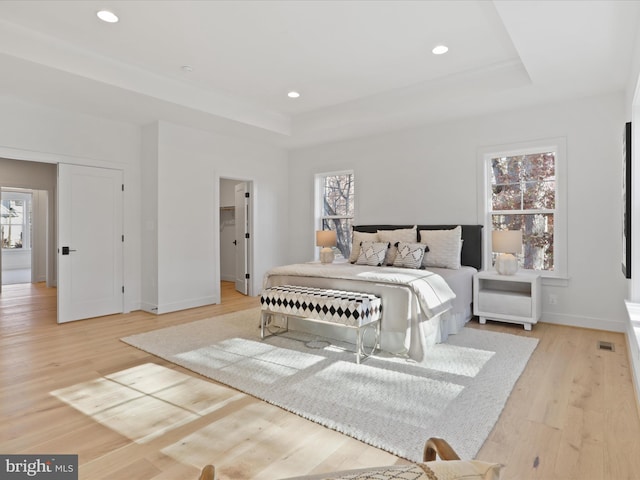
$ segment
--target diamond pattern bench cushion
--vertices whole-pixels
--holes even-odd
[[[349,326],[358,327],[380,320],[382,312],[381,299],[373,294],[288,285],[269,288],[263,291],[261,298],[261,308],[270,312],[307,318]]]

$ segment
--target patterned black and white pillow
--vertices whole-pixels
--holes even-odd
[[[377,233],[369,233],[365,232],[353,231],[352,236],[352,248],[349,259],[349,263],[356,263],[357,260],[360,253],[360,246],[363,241],[379,242],[380,240]]]
[[[379,266],[383,265],[386,254],[390,244],[387,242],[379,242],[363,241],[360,245],[360,252],[356,264],[358,265]]]
[[[413,268],[418,269],[421,267],[423,258],[428,248],[425,244],[417,243],[397,242],[395,245],[397,249],[397,253],[394,260],[393,266],[398,267]]]

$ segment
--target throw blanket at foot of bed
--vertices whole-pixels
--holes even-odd
[[[451,307],[455,294],[441,276],[426,270],[388,267],[374,267],[337,263],[329,264],[307,263],[283,266],[274,268],[265,274],[264,288],[282,285],[295,285],[370,293],[380,297],[385,312],[381,327],[380,348],[395,354],[405,354],[417,361],[421,361],[428,344],[440,341],[439,332],[439,320]],[[427,320],[435,320],[429,326]]]

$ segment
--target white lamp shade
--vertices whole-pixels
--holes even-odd
[[[316,245],[322,247],[332,247],[337,245],[337,236],[335,231],[327,230],[321,231],[316,231]]]
[[[496,231],[498,230],[492,232],[492,251],[499,253],[520,253],[522,249],[522,231],[518,230],[506,230]]]

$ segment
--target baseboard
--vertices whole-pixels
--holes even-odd
[[[188,309],[220,303],[220,299],[213,296],[199,298],[186,300],[178,302],[171,303],[161,304],[157,306],[157,310],[153,313],[161,314],[184,310]]]
[[[126,303],[125,301],[125,309],[123,313],[129,313],[135,311],[144,310],[142,307],[140,302],[134,302]]]
[[[540,321],[547,323],[584,328],[622,333],[626,333],[627,329],[624,322],[607,320],[595,317],[590,317],[544,312]]]
[[[141,302],[140,305],[140,310],[155,314],[157,314],[157,312],[158,308],[156,304],[153,304],[145,302]]]

